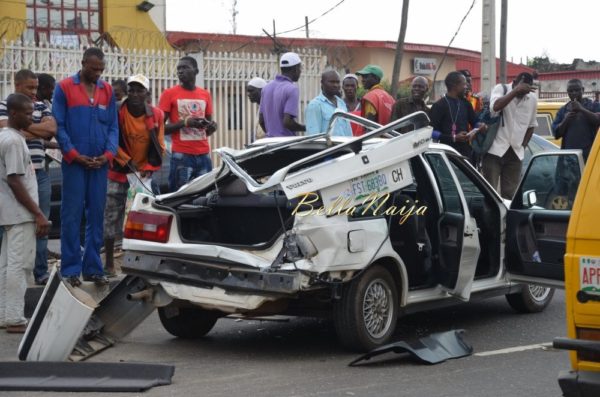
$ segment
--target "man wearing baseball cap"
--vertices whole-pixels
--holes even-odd
[[[106,259],[104,269],[105,274],[110,277],[115,275],[114,260],[114,247],[115,239],[122,239],[125,208],[129,185],[127,175],[135,171],[140,172],[142,177],[147,177],[160,168],[162,156],[165,150],[164,137],[164,115],[161,110],[148,104],[146,98],[150,86],[148,78],[140,74],[127,78],[127,96],[118,110],[119,138],[119,144],[116,156],[108,172],[108,180],[107,197],[104,215],[104,242]]]
[[[266,86],[267,82],[263,79],[259,77],[255,77],[248,81],[246,88],[246,93],[248,98],[250,102],[255,104],[260,105],[261,99],[261,95],[262,89]],[[258,122],[260,115],[259,113],[256,113],[255,125],[251,133],[251,141],[265,137],[265,133]]]
[[[299,107],[299,89],[295,82],[297,82],[301,74],[301,60],[297,53],[287,52],[282,55],[280,59],[280,66],[281,74],[278,74],[275,79],[266,85],[262,90],[260,108],[259,122],[267,137],[284,136],[295,136],[296,132],[301,131],[305,131],[305,126],[297,122]]]
[[[382,125],[389,124],[393,105],[395,101],[393,97],[385,91],[380,83],[383,76],[383,70],[378,65],[367,65],[362,69],[355,73],[361,77],[363,87],[368,90],[361,100],[361,116],[368,119],[376,122]]]

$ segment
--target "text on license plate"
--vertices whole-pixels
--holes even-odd
[[[585,292],[589,294],[596,294],[600,295],[600,258],[580,257],[580,289]]]
[[[413,179],[409,161],[402,162],[362,176],[354,178],[342,183],[321,190],[325,206],[329,206],[339,202],[339,200],[344,200],[344,205],[357,205],[368,199],[373,194],[381,195],[395,191],[411,184]]]

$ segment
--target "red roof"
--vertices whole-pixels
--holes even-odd
[[[234,35],[230,34],[206,33],[178,32],[167,32],[166,36],[168,41],[173,45],[179,47],[183,45],[187,42],[199,41],[220,42],[225,42],[239,44],[251,44],[269,46],[273,45],[271,38],[264,36]],[[396,49],[396,42],[390,41],[348,40],[313,38],[301,38],[277,37],[277,40],[286,45],[290,46],[305,47],[313,46],[330,47],[377,48]],[[443,54],[445,50],[444,46],[410,43],[405,43],[404,50],[408,52],[413,52]],[[480,53],[475,51],[451,47],[448,52],[448,55],[463,57],[476,58],[480,58]]]

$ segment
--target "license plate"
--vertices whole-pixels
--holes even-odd
[[[395,191],[411,184],[413,179],[409,161],[402,162],[376,171],[327,188],[321,190],[324,206],[328,209],[335,208],[340,209],[363,204],[364,200],[372,200],[376,195],[381,196]]]
[[[596,258],[582,257],[580,260],[580,289],[586,293],[596,295],[600,295],[600,258]]]

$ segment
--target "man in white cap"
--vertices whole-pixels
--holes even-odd
[[[274,80],[269,83],[262,89],[259,121],[261,126],[266,132],[266,137],[285,136],[295,136],[298,131],[305,131],[305,126],[297,122],[299,107],[299,89],[295,82],[297,82],[301,74],[301,60],[297,53],[287,52],[282,55],[280,59],[280,64],[281,74],[278,74]]]
[[[164,113],[158,108],[152,106],[145,101],[149,87],[149,80],[144,75],[138,74],[127,78],[127,96],[118,110],[119,138],[119,144],[116,155],[108,172],[108,179],[107,196],[104,217],[105,274],[110,277],[115,275],[114,260],[114,241],[123,237],[123,223],[128,190],[129,186],[127,174],[137,171],[141,173],[143,177],[147,177],[160,168],[165,149],[164,138]]]
[[[266,86],[267,82],[263,79],[259,77],[253,77],[247,84],[246,89],[246,93],[248,98],[250,102],[255,104],[260,105],[262,88]],[[261,128],[260,123],[256,122],[256,124],[253,129],[252,134],[251,141],[265,137],[265,131]],[[257,121],[259,117],[259,114],[257,114]]]

